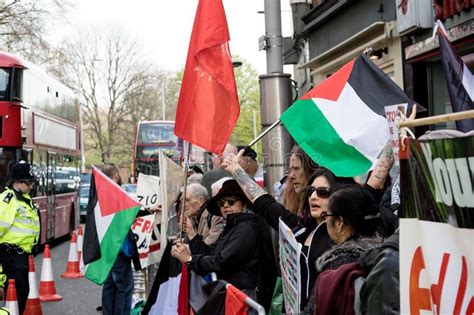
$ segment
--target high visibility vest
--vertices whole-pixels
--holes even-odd
[[[31,197],[27,194],[23,194],[22,196],[24,200],[19,200],[16,195],[14,190],[8,187],[4,192],[0,194],[0,245],[5,243],[18,246],[26,252],[31,253],[32,248],[38,241],[40,226],[38,214],[33,205]]]

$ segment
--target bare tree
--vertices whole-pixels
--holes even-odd
[[[64,23],[66,15],[72,7],[71,2],[64,0],[11,0],[7,1],[0,1],[0,40],[2,49],[21,54],[36,63],[41,64],[47,62],[50,57],[51,47],[46,39],[47,27],[60,22]]]
[[[140,51],[140,46],[137,41],[129,38],[122,29],[112,28],[104,30],[94,28],[79,33],[75,39],[66,42],[64,50],[58,53],[58,59],[68,66],[57,74],[65,80],[80,96],[83,116],[84,130],[91,142],[85,144],[86,149],[95,149],[100,153],[102,162],[107,163],[114,161],[114,153],[120,145],[120,138],[117,133],[128,120],[127,118],[130,113],[125,101],[127,95],[139,92],[150,77],[151,66],[143,61]]]

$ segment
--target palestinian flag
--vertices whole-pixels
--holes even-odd
[[[339,176],[351,177],[367,172],[389,139],[388,125],[384,115],[384,106],[407,103],[410,109],[413,103],[393,81],[364,55],[350,62],[316,87],[309,91],[283,113],[280,119],[294,139],[311,158],[317,163],[328,168]]]
[[[140,204],[129,196],[122,188],[94,166],[92,174],[90,191],[83,245],[83,258],[86,270],[85,275],[88,279],[99,285],[104,282],[110,271],[132,225],[140,208]]]
[[[184,297],[180,291],[181,286],[185,289],[186,285],[181,283],[182,265],[179,260],[171,256],[172,243],[168,242],[165,249],[153,284],[149,296],[143,309],[141,314],[148,315],[183,314],[185,313],[179,313],[180,295]]]

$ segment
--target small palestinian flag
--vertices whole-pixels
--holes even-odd
[[[104,282],[110,271],[133,223],[140,208],[140,204],[129,196],[122,188],[94,166],[92,174],[90,191],[83,245],[83,258],[86,270],[85,275],[88,279],[100,285]]]
[[[338,176],[352,177],[367,172],[389,139],[387,122],[384,116],[384,106],[407,103],[410,110],[413,103],[394,82],[364,55],[350,62],[316,87],[309,91],[286,110],[282,115],[280,119],[294,139],[309,156],[317,163],[328,168]]]

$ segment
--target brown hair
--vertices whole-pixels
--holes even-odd
[[[112,179],[114,179],[115,176],[117,176],[117,184],[121,185],[122,183],[122,182],[119,169],[117,165],[115,164],[107,164],[100,167],[101,171],[107,176]]]

